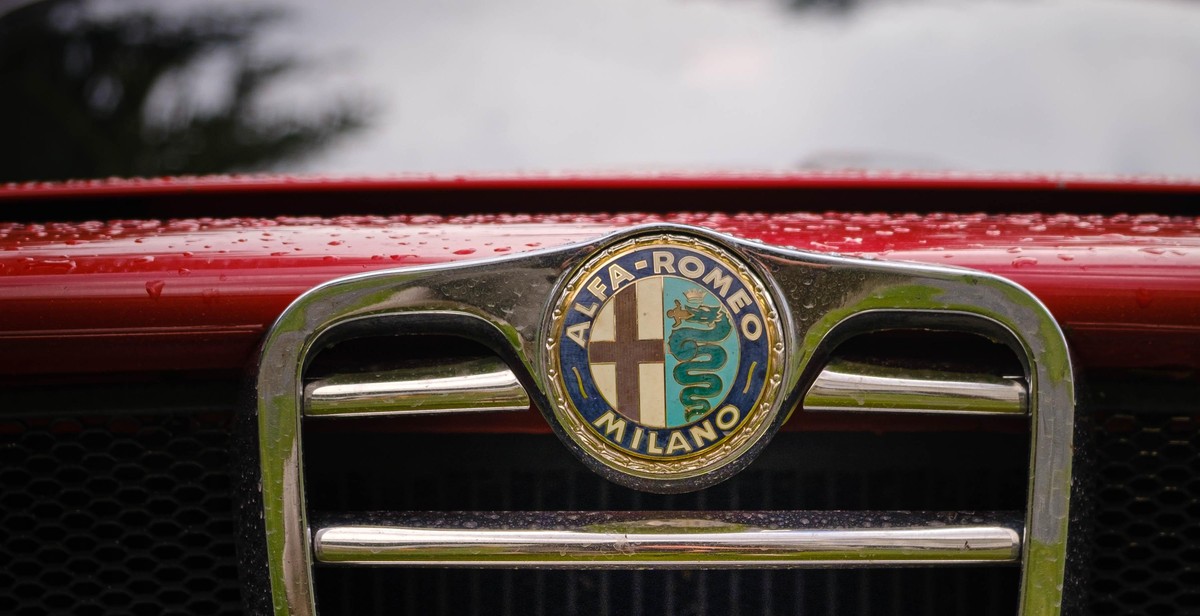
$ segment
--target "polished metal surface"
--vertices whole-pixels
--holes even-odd
[[[512,371],[497,358],[485,358],[458,362],[378,373],[356,374],[342,374],[310,383],[305,387],[304,414],[312,416],[366,416],[396,414],[419,415],[465,412],[495,412],[528,410],[530,406],[529,397]]]
[[[828,364],[811,386],[804,400],[803,409],[810,411],[872,412],[980,414],[1024,414],[1027,410],[1027,391],[1022,379],[997,377],[981,374],[949,373],[925,370],[915,370],[841,361]]]
[[[655,512],[617,514],[599,512],[530,514],[511,512],[425,515],[387,524],[334,525],[315,531],[313,544],[316,560],[321,563],[408,566],[451,566],[539,568],[681,568],[688,567],[719,568],[755,567],[788,568],[941,565],[1018,562],[1022,524],[1015,513],[1002,522],[966,514],[831,513],[794,511],[753,513]]]
[[[521,411],[529,409],[531,401],[515,375],[502,361],[493,358],[472,360],[394,371],[357,374],[342,374],[309,383],[305,388],[304,413],[310,416],[350,417],[396,414],[413,415],[452,413]],[[1027,411],[1027,391],[1022,379],[997,377],[980,374],[950,373],[889,367],[850,362],[831,362],[817,377],[804,399],[803,408],[808,411],[982,414],[1021,414]]]
[[[993,275],[962,269],[855,259],[766,246],[691,227],[657,224],[631,228],[582,244],[488,260],[366,273],[326,283],[301,296],[284,312],[266,336],[259,361],[255,390],[265,548],[274,614],[314,615],[312,578],[313,549],[305,503],[301,429],[305,368],[316,351],[338,340],[380,334],[453,331],[492,348],[522,380],[531,399],[557,430],[548,396],[546,341],[552,319],[547,309],[575,268],[599,251],[635,237],[665,233],[691,235],[731,251],[767,282],[784,323],[782,382],[785,408],[796,408],[838,344],[852,336],[879,329],[900,327],[980,333],[1008,345],[1025,365],[1031,450],[1030,483],[1022,533],[1020,605],[1023,616],[1058,614],[1064,585],[1074,425],[1074,387],[1070,358],[1062,332],[1043,304],[1018,285]],[[592,470],[617,480],[560,432],[564,445]],[[768,436],[727,469],[730,475],[744,467],[770,440]]]

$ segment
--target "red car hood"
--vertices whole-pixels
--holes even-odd
[[[835,174],[605,177],[329,179],[279,178],[202,178],[7,186],[0,190],[0,202],[12,220],[67,220],[63,222],[11,222],[0,224],[0,368],[7,375],[239,369],[249,360],[261,336],[287,304],[309,288],[336,277],[376,269],[494,257],[590,239],[624,226],[661,221],[701,226],[740,237],[806,250],[974,268],[1011,278],[1038,296],[1063,326],[1082,368],[1156,369],[1191,375],[1200,367],[1200,219],[1170,212],[1200,198],[1200,182],[1164,179],[839,173]],[[1032,207],[1065,213],[971,213],[977,203],[996,211],[1022,212]],[[1146,205],[1157,206],[1158,214],[1127,213]],[[279,216],[284,212],[314,212],[314,217]],[[512,214],[482,213],[502,205]],[[193,217],[204,210],[218,217]]]

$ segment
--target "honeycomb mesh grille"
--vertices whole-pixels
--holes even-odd
[[[359,616],[370,613],[383,614],[513,616],[684,616],[885,615],[1015,615],[1018,568],[998,568],[879,570],[715,571],[645,571],[357,570],[322,568],[317,569],[318,610],[322,616]]]
[[[1108,417],[1096,437],[1096,506],[1091,574],[1090,612],[1097,615],[1138,614],[1155,615],[1200,614],[1200,418],[1145,415]]]
[[[227,418],[170,416],[149,418],[47,419],[0,420],[0,604],[1,614],[241,614],[229,478],[229,432]]]
[[[192,415],[79,419],[0,419],[0,614],[241,614],[229,480],[230,442],[228,417]],[[963,607],[946,589],[983,582],[982,589],[1009,587],[1014,577],[1005,573],[984,582],[985,570],[965,570],[942,576],[930,571],[890,572],[614,572],[601,575],[573,572],[420,571],[396,584],[395,572],[322,569],[329,616],[347,606],[379,606],[401,595],[400,612],[656,614],[741,613],[860,613],[874,609],[897,614],[899,591],[917,589],[930,599],[924,605],[936,613],[972,613],[977,603]],[[1107,418],[1096,433],[1093,465],[1097,481],[1087,614],[1200,614],[1200,419],[1137,414]],[[705,505],[723,509],[732,504],[715,497]],[[514,474],[513,486],[539,478]],[[571,474],[572,479],[586,482],[590,474]],[[989,601],[1004,604],[1007,591]],[[362,590],[353,602],[345,598]]]
[[[1025,500],[1026,434],[946,433],[779,433],[756,461],[732,479],[703,491],[669,495],[647,494],[615,485],[582,467],[554,435],[450,435],[320,432],[316,420],[305,434],[306,490],[311,513],[384,510],[527,509],[568,510],[893,509],[1018,509]],[[697,616],[706,615],[962,614],[1008,616],[1016,613],[1019,567],[759,571],[483,571],[329,567],[316,568],[316,600],[321,616],[350,616],[370,613],[424,615],[606,614],[610,616]],[[942,457],[956,461],[939,467],[934,460]]]

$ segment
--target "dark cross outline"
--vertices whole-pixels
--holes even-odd
[[[640,363],[665,363],[665,352],[663,339],[642,340],[638,338],[638,310],[635,283],[624,288],[613,297],[614,307],[614,341],[589,341],[589,363],[614,363],[616,367],[617,401],[615,410],[620,414],[636,422],[640,422]]]

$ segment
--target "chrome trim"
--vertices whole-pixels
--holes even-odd
[[[522,411],[530,408],[530,399],[514,373],[497,358],[484,358],[385,372],[341,374],[309,383],[305,386],[304,415],[333,417]],[[808,411],[961,414],[1024,414],[1027,409],[1027,392],[1022,379],[983,375],[906,369],[837,360],[827,365],[814,382],[804,399],[803,408]]]
[[[315,531],[313,542],[316,560],[321,563],[400,566],[441,566],[604,569],[649,567],[662,568],[788,568],[992,564],[1014,563],[1019,561],[1022,523],[1015,513],[1005,522],[987,521],[972,514],[929,514],[797,512],[766,512],[762,513],[648,512],[635,514],[589,513],[500,513],[432,514],[393,524],[334,525]]]
[[[305,387],[304,414],[311,416],[369,416],[394,414],[421,415],[449,413],[522,411],[530,408],[530,399],[513,372],[498,357],[471,360],[378,373],[356,374],[342,374],[310,383]]]
[[[961,414],[1024,414],[1027,410],[1027,392],[1022,379],[1013,379],[981,374],[967,374],[897,368],[842,361],[828,364],[814,382],[804,400],[803,409],[813,411]]]
[[[1065,573],[1075,403],[1072,366],[1063,333],[1046,308],[1024,288],[997,276],[965,269],[856,259],[770,247],[687,226],[656,224],[631,228],[582,244],[493,259],[359,274],[320,285],[291,303],[264,338],[254,389],[267,567],[274,615],[312,616],[315,612],[311,572],[313,555],[305,505],[301,430],[304,370],[315,351],[339,337],[449,326],[493,347],[522,380],[534,404],[548,413],[545,336],[548,306],[575,267],[602,248],[645,233],[678,233],[702,238],[738,254],[770,285],[784,322],[786,361],[782,390],[789,393],[785,408],[797,406],[835,345],[871,326],[905,327],[915,322],[936,329],[979,329],[1010,344],[1026,368],[1031,443],[1030,480],[1022,548],[1021,615],[1038,616],[1059,614]],[[584,463],[604,475],[604,468],[581,457]]]

